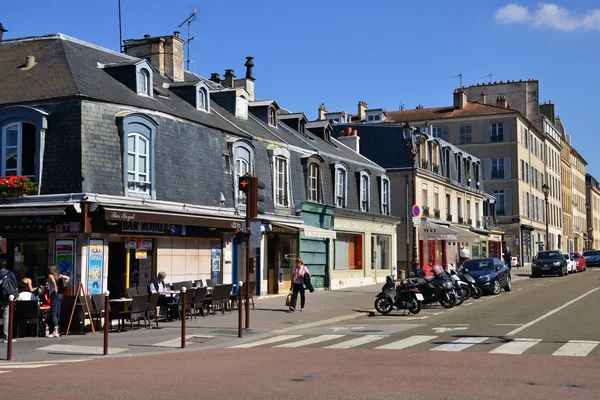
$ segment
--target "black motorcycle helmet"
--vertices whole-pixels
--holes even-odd
[[[421,268],[420,268],[416,270],[417,277],[421,278],[425,278],[426,274],[425,270]]]
[[[390,284],[391,283],[393,282],[393,277],[391,275],[387,275],[389,276],[386,276],[386,283]]]

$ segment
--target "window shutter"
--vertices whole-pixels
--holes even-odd
[[[484,172],[485,180],[490,180],[491,178],[492,162],[491,158],[485,158],[484,161]]]
[[[505,215],[509,216],[513,215],[512,208],[512,189],[510,188],[506,188],[505,190],[504,188],[505,206]]]
[[[448,142],[450,141],[449,138],[449,128],[447,126],[443,126],[442,129],[443,129],[442,134],[442,139]]]
[[[511,179],[511,157],[504,157],[504,179]]]
[[[503,132],[504,142],[509,142],[511,139],[511,125],[510,121],[504,121],[503,124]]]
[[[489,143],[491,140],[491,124],[487,122],[484,122],[482,125],[482,129],[484,140],[485,143]]]

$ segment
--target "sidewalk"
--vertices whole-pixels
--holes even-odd
[[[224,315],[219,312],[215,315],[186,320],[186,350],[208,349],[238,344],[276,333],[289,332],[307,327],[328,325],[367,316],[361,309],[372,309],[375,296],[380,290],[381,284],[331,291],[306,292],[306,304],[304,312],[300,312],[300,299],[298,299],[298,311],[291,313],[285,305],[285,296],[277,296],[259,299],[255,297],[255,308],[250,310],[250,331],[244,331],[242,340],[238,338],[238,310],[226,311]],[[13,362],[59,362],[102,357],[103,345],[103,332],[91,333],[84,335],[72,334],[55,339],[28,337],[18,339],[13,345]],[[179,348],[181,343],[181,320],[172,322],[159,322],[159,329],[138,329],[135,322],[133,331],[113,332],[109,333],[109,356],[129,356],[186,351]],[[0,368],[5,361],[6,344],[1,344],[0,349]],[[245,310],[243,310],[243,327],[245,327]]]
[[[530,266],[526,266],[524,267],[519,267],[521,268],[514,267],[511,269],[511,273],[512,281],[516,282],[520,280],[527,279],[531,277],[531,268]]]

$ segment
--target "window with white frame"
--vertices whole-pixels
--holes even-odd
[[[471,144],[472,142],[472,125],[470,124],[461,124],[459,128],[460,132],[460,136],[459,141],[460,139],[460,144]]]
[[[360,210],[367,212],[370,210],[370,182],[369,175],[365,172],[361,172],[360,177]]]
[[[197,109],[200,110],[204,111],[208,111],[208,97],[207,92],[205,88],[199,88],[197,92],[197,97],[198,95],[197,102]]]
[[[268,112],[268,122],[270,126],[276,127],[277,125],[276,115],[276,111],[274,107],[269,107]]]
[[[151,83],[149,71],[145,68],[140,68],[138,72],[138,84],[137,86],[138,90],[138,94],[149,96],[151,95],[151,87],[150,83]]]
[[[244,141],[240,141],[233,144],[233,153],[235,169],[234,179],[234,187],[237,187],[237,182],[239,182],[239,178],[247,173],[252,174],[253,150],[251,146]],[[236,189],[236,200],[238,205],[245,205],[247,198],[245,193]]]
[[[123,133],[123,157],[124,183],[126,195],[148,197],[154,197],[155,190],[154,183],[154,138],[156,133],[157,123],[151,118],[142,114],[131,114],[119,120],[120,127]]]
[[[8,176],[24,176],[32,178],[35,176],[36,146],[36,141],[37,129],[35,125],[27,122],[15,122],[2,127],[2,162],[1,175],[5,177]]]
[[[289,174],[288,167],[288,159],[278,155],[275,159],[275,197],[276,205],[280,206],[289,207],[289,199],[288,190],[289,186],[288,175]]]
[[[495,197],[496,209],[496,215],[500,216],[504,216],[506,212],[505,205],[505,194],[503,189],[499,190],[493,190],[493,196]]]
[[[308,171],[308,201],[319,202],[321,201],[320,188],[320,168],[318,164],[313,162],[309,164]]]
[[[491,173],[491,179],[504,179],[504,160],[503,158],[500,158],[496,159],[491,159],[492,168]]]
[[[491,126],[491,141],[494,142],[500,142],[504,141],[504,129],[503,123],[492,123]]]
[[[432,132],[433,137],[436,138],[440,138],[441,140],[443,133],[443,127],[433,127]]]
[[[384,215],[389,215],[390,213],[389,205],[390,203],[390,182],[388,178],[384,176],[383,178],[382,176],[381,187],[381,213]]]
[[[336,206],[341,208],[345,208],[347,204],[347,171],[345,167],[339,164],[335,168],[335,202]]]

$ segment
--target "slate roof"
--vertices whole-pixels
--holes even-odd
[[[211,113],[202,112],[173,93],[167,98],[156,96],[150,98],[139,95],[114,78],[103,69],[98,67],[98,63],[104,64],[119,63],[137,63],[139,59],[115,52],[60,34],[3,41],[0,56],[0,83],[0,105],[6,105],[69,97],[78,97],[137,107],[165,113],[243,137],[249,137],[248,133],[235,127],[224,116],[229,113],[211,100]],[[24,63],[26,56],[34,56],[38,64],[29,70],[23,72],[17,68]],[[163,82],[173,83],[158,73],[153,73],[154,85],[166,91],[162,86]]]
[[[456,109],[452,106],[432,108],[427,108],[410,110],[390,111],[387,112],[388,116],[382,123],[396,123],[445,119],[495,115],[512,114],[519,114],[518,110],[504,108],[469,100],[463,109]]]

